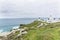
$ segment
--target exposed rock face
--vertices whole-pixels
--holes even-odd
[[[8,35],[12,32],[2,32],[4,33],[0,33],[0,40],[7,40],[7,35]]]
[[[7,40],[7,37],[1,36],[0,35],[0,40]]]

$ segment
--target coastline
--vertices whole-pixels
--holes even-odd
[[[4,36],[5,37],[11,33],[12,32],[2,32],[1,34],[0,32],[0,36]]]
[[[29,31],[33,29],[34,30],[35,30],[39,29],[44,26],[45,27],[46,25],[46,28],[49,24],[50,26],[52,25],[47,22],[53,23],[51,22],[53,22],[54,25],[56,21],[56,24],[58,22],[60,22],[60,21],[55,20],[55,21],[51,21],[53,20],[46,22],[48,21],[44,22],[46,21],[36,20],[35,21],[29,24],[18,26],[14,26],[10,32],[1,32],[0,35],[0,39],[2,36],[2,39],[7,38],[7,39],[11,39],[10,37],[12,36],[12,39],[13,39],[20,37],[23,35],[27,34],[28,32]],[[52,28],[54,27],[49,27]],[[19,27],[20,27],[20,28],[19,29]],[[40,30],[38,30],[38,31],[39,31]]]
[[[15,26],[10,30],[12,31],[6,31],[5,33],[3,29],[0,30],[0,36],[6,36],[10,34],[10,33],[16,29],[19,29],[20,26]],[[50,23],[60,22],[59,20],[49,20],[45,22]],[[39,22],[39,19],[38,20]],[[40,19],[40,21],[41,21],[41,20]],[[49,22],[50,21],[52,22]]]
[[[11,34],[14,29],[18,29],[20,27],[18,26],[14,26],[11,31],[5,31],[5,33],[3,29],[0,30],[0,36],[2,36],[6,37],[7,35]]]

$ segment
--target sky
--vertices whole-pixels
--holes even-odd
[[[54,17],[60,17],[60,0],[0,0],[0,18],[30,18],[43,17],[49,17],[51,15]]]

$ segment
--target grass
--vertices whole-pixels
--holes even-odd
[[[16,37],[20,32],[21,31],[16,31],[15,34],[11,33],[12,34],[8,35],[7,39],[8,37],[8,40],[16,40],[17,38]]]
[[[43,25],[42,27],[38,28],[36,27],[42,23],[46,23],[47,22],[35,21],[29,24],[27,24],[21,25],[20,29],[21,28],[27,27],[29,29],[27,34],[23,35],[23,36],[13,40],[21,40],[22,37],[23,39],[24,40],[60,40],[60,22],[54,23],[49,23],[51,24],[47,23],[49,25]],[[33,28],[31,30],[31,27],[35,27]],[[18,33],[17,31],[16,34]],[[35,28],[37,29],[34,29]]]
[[[53,23],[49,24],[46,26],[43,25],[43,26],[35,30],[29,30],[27,34],[23,36],[23,39],[26,40],[60,40],[60,23],[59,22],[57,23]]]
[[[25,40],[60,40],[60,28],[55,28],[51,29],[53,28],[47,29],[43,28],[41,29],[31,30],[27,33],[29,34],[27,34],[23,37],[24,39]]]
[[[33,21],[32,23],[26,24],[21,24],[20,28],[24,28],[24,27],[28,28],[28,30],[32,29],[33,26],[33,30],[34,29],[43,22],[39,21]]]

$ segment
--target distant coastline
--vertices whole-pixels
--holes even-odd
[[[7,32],[14,28],[15,27],[19,26],[21,24],[27,24],[32,22],[37,19],[39,18],[16,18],[18,19],[14,18],[12,19],[0,19],[0,30],[1,28],[0,32]],[[47,21],[48,21],[48,19],[49,17],[44,18],[46,17],[40,17],[40,19]],[[55,21],[57,22],[58,20],[53,21],[55,20],[52,21],[56,22]],[[54,18],[56,19],[60,19],[60,18]],[[49,21],[50,21],[50,20],[49,19]]]
[[[27,24],[35,20],[37,18],[16,18],[18,19],[14,18],[12,19],[0,19],[0,26],[1,32],[6,32],[10,31],[13,27],[19,26],[21,24]]]

